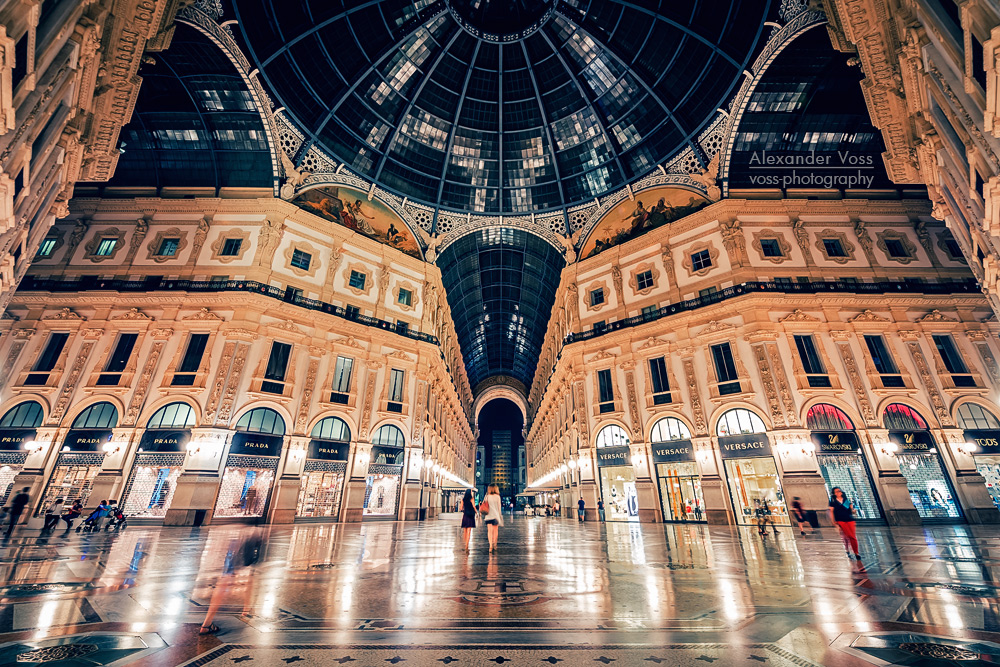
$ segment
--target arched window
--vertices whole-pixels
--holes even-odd
[[[886,408],[883,414],[883,420],[885,428],[889,430],[923,430],[928,429],[927,423],[921,415],[916,411],[908,406],[901,404],[890,404]]]
[[[285,424],[281,415],[274,410],[269,408],[255,408],[244,414],[238,421],[236,425],[236,430],[281,436],[285,434]]]
[[[597,437],[597,448],[619,446],[628,446],[630,443],[630,439],[627,433],[619,425],[610,424],[601,429]]]
[[[338,441],[341,442],[349,442],[351,438],[350,428],[345,421],[337,417],[328,417],[323,419],[315,425],[311,433],[312,438]]]
[[[808,410],[806,418],[807,426],[810,430],[831,431],[847,431],[854,430],[853,423],[846,413],[833,405],[820,403],[813,406]]]
[[[766,428],[762,420],[754,413],[746,409],[740,408],[727,411],[721,415],[717,424],[717,435],[722,436],[728,436],[744,434],[764,433]]]
[[[174,402],[162,407],[154,413],[147,423],[147,428],[152,429],[186,429],[195,426],[195,418],[194,411],[188,404],[181,402]]]
[[[1000,421],[996,416],[979,405],[974,403],[963,403],[958,410],[958,423],[961,428],[973,430],[980,429],[980,430],[989,429],[1000,430]],[[0,427],[4,424],[0,421]]]
[[[691,436],[689,429],[683,422],[676,418],[672,417],[667,417],[656,422],[652,428],[650,437],[652,443],[657,443],[678,440],[689,439]]]
[[[117,427],[118,415],[117,408],[112,404],[108,402],[101,402],[90,406],[78,415],[72,424],[72,428],[77,429],[83,428],[102,429],[107,429]]]
[[[403,434],[399,428],[391,424],[386,424],[378,428],[372,439],[372,445],[384,446],[403,447],[405,443]]]
[[[19,404],[7,411],[0,420],[0,428],[36,428],[41,425],[43,417],[43,411],[42,407],[38,402],[32,401],[27,401]]]

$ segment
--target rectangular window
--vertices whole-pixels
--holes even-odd
[[[952,374],[952,379],[956,387],[974,387],[975,383],[974,379],[969,373],[969,371],[961,355],[958,351],[951,336],[946,334],[941,334],[932,336],[934,342],[948,372]]]
[[[847,257],[841,242],[839,239],[823,239],[823,246],[828,257]]]
[[[175,256],[179,248],[180,240],[179,238],[164,238],[160,243],[157,253],[158,256],[162,256],[171,257]]]
[[[641,314],[645,317],[650,317],[658,313],[659,309],[657,305],[650,305],[642,308]]]
[[[242,238],[228,238],[224,240],[220,256],[225,256],[230,257],[239,255],[242,245]]]
[[[764,257],[782,257],[783,255],[780,243],[778,239],[761,239],[760,241],[762,253]]]
[[[412,306],[412,295],[411,291],[400,288],[398,298],[398,303],[405,306]]]
[[[335,368],[331,399],[331,403],[347,404],[349,397],[348,395],[353,367],[353,358],[338,356]]]
[[[113,350],[105,366],[104,370],[98,378],[97,385],[110,386],[118,385],[120,381],[122,373],[127,365],[137,339],[139,334],[131,333],[126,334],[120,334]]]
[[[291,266],[297,268],[308,271],[311,263],[311,254],[305,252],[295,248],[292,253],[292,257],[290,261]]]
[[[983,45],[974,34],[970,34],[970,39],[972,56],[971,63],[971,76],[979,85],[984,93],[987,91],[987,76],[985,64],[985,58]]]
[[[366,278],[366,274],[353,270],[352,269],[349,280],[349,286],[355,289],[362,290],[365,288]]]
[[[32,368],[33,372],[28,375],[25,381],[25,385],[35,386],[46,385],[50,373],[56,364],[64,348],[69,336],[69,333],[52,333],[49,338],[43,351]]]
[[[906,258],[910,256],[901,240],[897,239],[884,239],[888,255],[893,258]]]
[[[346,316],[351,319],[359,317],[360,312],[359,307],[352,305],[348,304],[345,308]]]
[[[599,409],[601,413],[613,412],[615,408],[614,403],[614,397],[611,372],[609,368],[597,371],[599,396]]]
[[[14,60],[14,65],[12,71],[12,76],[11,91],[16,94],[18,86],[27,75],[28,71],[28,58],[29,36],[30,30],[26,30],[20,39],[15,43]]]
[[[39,247],[37,254],[38,258],[47,258],[51,256],[55,249],[57,239],[53,238],[47,238],[42,241]]]
[[[209,335],[204,333],[192,333],[189,337],[186,349],[171,383],[174,386],[192,386],[203,358]]]
[[[636,274],[636,280],[638,291],[649,289],[653,287],[653,276],[651,270],[646,270]]]
[[[657,405],[669,403],[671,400],[669,382],[665,357],[660,357],[649,360],[650,373],[653,395],[653,402]]]
[[[605,303],[604,288],[598,288],[590,291],[590,304],[592,307]]]
[[[284,392],[284,383],[292,345],[275,341],[272,345],[261,388],[265,392],[279,394]]]
[[[102,238],[94,254],[97,256],[110,256],[113,252],[117,243],[117,238]]]
[[[303,290],[299,288],[288,286],[285,291],[284,299],[285,301],[294,303],[303,297]]]
[[[809,335],[794,335],[794,341],[810,387],[831,387],[830,381],[821,358],[818,353],[813,337]]]
[[[701,250],[691,255],[692,271],[699,271],[712,266],[711,256],[708,250]]]
[[[711,351],[715,370],[719,386],[719,391],[721,395],[739,393],[741,389],[731,347],[729,343],[723,343],[711,346]]]
[[[864,339],[876,370],[880,375],[884,388],[896,388],[905,386],[898,369],[884,340],[881,335],[865,335]]]
[[[718,292],[718,288],[716,286],[712,286],[704,289],[699,290],[699,297],[707,297]]]
[[[404,388],[405,374],[404,370],[394,369],[390,369],[390,380],[387,411],[402,413],[402,404]]]

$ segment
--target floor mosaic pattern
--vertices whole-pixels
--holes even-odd
[[[763,538],[750,529],[698,525],[600,524],[541,517],[509,519],[496,554],[487,553],[483,532],[475,531],[471,554],[461,550],[457,515],[447,515],[422,523],[304,524],[276,527],[159,528],[134,526],[121,533],[49,535],[27,530],[0,544],[0,665],[119,666],[339,664],[366,665],[752,665],[1000,665],[1000,547],[999,527],[941,526],[918,528],[860,527],[863,561],[849,561],[833,530],[803,538],[787,527]],[[254,532],[265,540],[260,562],[232,578],[221,576],[243,536]],[[200,636],[197,632],[214,593],[220,601],[218,635]]]

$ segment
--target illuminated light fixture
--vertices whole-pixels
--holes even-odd
[[[32,454],[40,452],[45,447],[45,443],[37,441],[31,440],[23,443],[23,448]],[[68,448],[64,448],[65,451]]]
[[[423,464],[425,468],[432,468],[434,464],[434,462],[432,458],[429,458],[425,459]]]
[[[568,467],[572,470],[576,468],[577,467],[577,463],[575,459],[571,458],[570,458],[567,463]]]
[[[696,456],[699,461],[703,463],[707,463],[711,458],[711,450],[703,449],[696,452]]]
[[[643,459],[642,455],[637,453],[631,457],[631,461],[633,466],[637,467],[641,466]]]
[[[66,446],[64,445],[61,450],[61,452],[69,452],[71,451],[69,446]]]
[[[894,456],[898,450],[898,446],[894,443],[884,443],[880,448],[882,453],[886,456]]]
[[[957,451],[962,454],[966,456],[973,456],[975,452],[979,451],[979,447],[975,444],[970,442],[964,442],[960,443],[955,443],[954,446]]]
[[[105,453],[113,455],[121,450],[121,446],[119,443],[109,442],[103,445],[102,449]]]
[[[440,469],[440,465],[436,463],[434,463],[432,467],[433,472],[437,473]]]

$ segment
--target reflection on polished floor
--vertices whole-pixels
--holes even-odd
[[[0,548],[0,665],[217,665],[350,664],[355,665],[632,664],[899,665],[996,664],[1000,659],[1000,528],[990,527],[859,528],[863,564],[848,560],[833,529],[803,539],[788,528],[762,539],[749,529],[697,525],[599,524],[544,517],[507,519],[496,555],[487,554],[484,531],[475,531],[471,555],[460,551],[457,514],[417,524],[388,522],[255,528],[234,526],[194,529],[131,528],[120,534],[39,537],[37,531],[22,531]],[[238,575],[216,620],[222,631],[216,636],[197,635],[214,587],[239,536],[258,529],[266,541],[263,556],[247,575]]]

